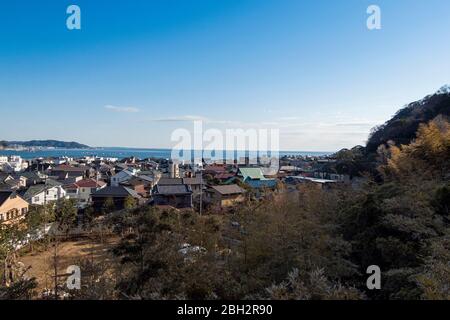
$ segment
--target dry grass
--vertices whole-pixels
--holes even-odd
[[[59,242],[56,247],[57,257],[57,266],[58,274],[65,274],[67,268],[71,265],[76,265],[82,259],[91,259],[94,261],[110,261],[112,269],[114,264],[114,259],[109,250],[118,242],[118,238],[108,238],[101,241],[98,239],[82,238],[84,239],[63,242]],[[18,259],[27,267],[32,267],[25,273],[29,277],[36,277],[38,284],[37,292],[41,292],[47,288],[52,288],[54,284],[54,258],[55,248],[51,243],[47,249],[43,246],[37,248],[32,252],[25,253]]]

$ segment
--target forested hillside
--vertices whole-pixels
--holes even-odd
[[[374,128],[367,142],[367,153],[375,152],[379,145],[387,142],[391,140],[397,144],[408,144],[414,137],[421,123],[425,123],[433,119],[438,115],[442,115],[446,117],[450,117],[450,86],[444,86],[434,94],[430,95],[419,101],[411,103],[397,112],[395,116],[384,124],[378,127]]]

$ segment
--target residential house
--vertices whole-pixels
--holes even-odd
[[[294,166],[281,166],[279,170],[281,172],[290,173],[288,174],[299,172],[301,171],[301,168]]]
[[[112,177],[115,173],[115,169],[114,166],[107,164],[103,164],[99,167],[98,171],[101,175],[102,177],[110,179],[108,178]]]
[[[159,168],[159,163],[156,162],[150,159],[147,159],[144,165],[145,168],[150,169],[158,170]]]
[[[216,165],[207,165],[204,170],[204,174],[208,174],[214,177],[217,175],[222,174],[227,172],[227,170],[225,166],[224,165],[220,165],[214,164]]]
[[[12,224],[17,222],[24,218],[27,213],[29,208],[29,204],[19,196],[18,196],[16,192],[12,191],[0,191],[0,224]]]
[[[202,192],[202,188],[204,188],[205,184],[201,176],[196,176],[198,177],[186,178],[182,178],[183,184],[188,185],[191,189],[194,195],[198,195]]]
[[[239,168],[238,176],[242,178],[242,181],[254,189],[268,188],[272,189],[276,187],[277,183],[276,179],[269,179],[264,176],[261,168],[255,167],[257,168]]]
[[[33,172],[26,172],[20,173],[20,176],[26,178],[26,187],[27,187],[41,183],[43,183],[45,179],[47,176],[39,172],[31,171]]]
[[[193,199],[192,195],[193,193],[191,189],[188,185],[183,184],[173,185],[161,185],[159,184],[154,187],[152,196],[155,205],[167,206],[171,206],[178,209],[189,208],[193,208]]]
[[[23,198],[31,204],[34,205],[43,205],[63,199],[67,197],[67,194],[61,184],[57,182],[50,179],[47,179],[46,183],[42,184],[37,184],[29,187],[23,194]]]
[[[64,186],[64,190],[65,189],[69,198],[77,200],[81,204],[87,204],[91,202],[91,195],[102,188],[106,187],[106,183],[102,180],[97,181],[93,179],[84,179],[79,181],[78,181],[68,185]]]
[[[67,177],[72,177],[81,176],[85,178],[89,178],[92,177],[93,173],[93,169],[91,167],[87,166],[75,166],[64,164],[62,164],[52,169],[52,176]]]
[[[227,207],[232,206],[245,200],[245,192],[247,192],[236,184],[231,185],[226,185],[212,186],[207,189],[205,201],[211,204],[220,206],[221,207]]]
[[[136,204],[140,204],[142,201],[142,199],[137,192],[127,187],[121,186],[107,186],[93,193],[91,196],[94,209],[97,212],[102,212],[106,202],[110,199],[113,201],[115,210],[120,210],[124,209],[125,205],[125,200],[129,197],[135,199]]]
[[[111,186],[117,187],[122,183],[130,179],[138,174],[139,170],[131,167],[127,167],[127,168],[119,172],[111,177]]]
[[[183,183],[183,179],[181,178],[162,178],[158,181],[157,185],[164,186],[178,185],[182,185]]]
[[[10,175],[4,179],[0,179],[0,189],[6,189],[17,190],[25,187],[27,179],[25,177],[14,175],[16,176],[12,176]]]
[[[0,183],[5,182],[8,180],[13,179],[14,179],[13,175],[11,173],[1,172],[0,170]]]
[[[133,190],[141,196],[143,197],[147,197],[148,193],[151,189],[150,187],[149,189],[149,184],[139,177],[133,177],[128,180],[124,182],[123,181],[120,185],[127,187]]]
[[[156,170],[144,170],[138,172],[138,178],[139,178],[145,181],[149,186],[151,185],[150,191],[156,184],[157,184],[162,175],[162,174],[160,171]]]
[[[233,178],[235,175],[235,173],[230,173],[226,172],[224,173],[218,174],[214,176],[214,179],[217,179],[219,182],[224,183],[229,180]]]
[[[152,190],[152,189],[159,179],[155,176],[145,175],[139,174],[136,178],[142,181],[147,189]]]
[[[28,162],[23,160],[20,156],[9,156],[6,162],[2,161],[0,164],[0,169],[1,171],[9,173],[20,172],[27,169],[29,164],[28,163]]]
[[[311,184],[315,186],[319,189],[328,189],[337,183],[339,182],[336,180],[321,179],[302,176],[290,176],[285,179],[285,183],[289,185],[310,184]]]

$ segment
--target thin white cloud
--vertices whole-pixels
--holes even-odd
[[[289,116],[285,117],[281,117],[277,119],[280,121],[292,121],[300,119],[298,118],[300,117],[293,116],[289,117]]]
[[[124,107],[111,105],[107,105],[103,107],[105,108],[105,109],[116,112],[134,113],[136,113],[140,111],[138,108],[132,107]]]
[[[209,122],[209,119],[206,118],[201,116],[189,115],[185,115],[183,116],[167,117],[163,118],[151,119],[151,121],[160,122],[183,122],[200,121]]]

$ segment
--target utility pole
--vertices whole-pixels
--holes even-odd
[[[58,262],[57,253],[57,244],[55,240],[54,247],[54,288],[55,300],[58,300],[58,273],[57,266]]]
[[[203,192],[203,184],[202,169],[200,169],[200,215],[202,215],[202,206],[203,200],[202,202]]]

